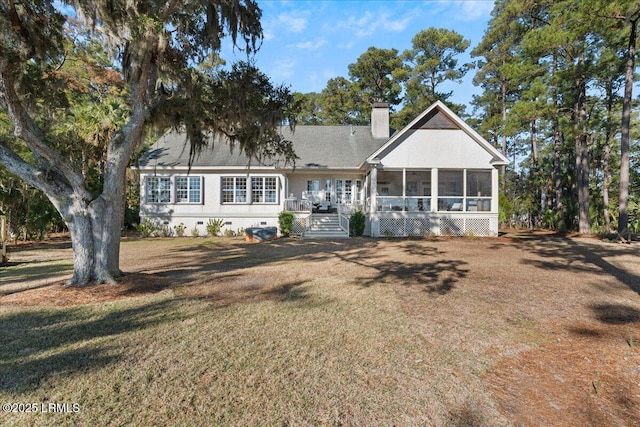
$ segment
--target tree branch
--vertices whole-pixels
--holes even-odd
[[[91,198],[85,187],[82,175],[77,173],[69,163],[57,152],[45,143],[37,127],[30,116],[21,103],[17,94],[14,89],[14,80],[9,71],[4,66],[0,71],[0,95],[3,99],[3,103],[13,123],[15,136],[25,141],[35,156],[39,158],[41,162],[44,158],[48,163],[48,165],[42,164],[43,167],[48,167],[58,170],[67,181],[75,193],[88,200]]]
[[[42,191],[54,200],[61,201],[69,199],[70,188],[64,188],[58,180],[48,178],[46,173],[38,169],[24,160],[12,150],[8,146],[6,141],[0,140],[0,163],[11,173],[17,176],[28,184]]]

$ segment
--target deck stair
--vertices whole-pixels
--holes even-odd
[[[311,215],[311,221],[310,228],[304,233],[304,238],[345,238],[349,237],[345,231],[341,229],[338,214],[326,214],[316,213]]]

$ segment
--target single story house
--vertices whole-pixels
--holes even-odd
[[[140,219],[148,219],[171,228],[182,223],[189,233],[205,234],[209,219],[223,219],[223,228],[235,231],[252,227],[278,226],[278,215],[285,210],[295,212],[294,232],[304,237],[349,235],[349,216],[357,209],[363,210],[366,218],[365,234],[373,237],[443,235],[495,236],[498,232],[498,168],[509,160],[441,102],[436,102],[402,129],[390,135],[388,104],[373,105],[370,126],[297,126],[294,132],[282,126],[282,135],[292,142],[298,158],[295,167],[250,163],[247,157],[223,143],[215,143],[212,149],[207,149],[189,166],[184,134],[170,132],[159,138],[139,162],[141,193]]]

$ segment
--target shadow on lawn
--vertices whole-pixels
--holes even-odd
[[[213,243],[174,248],[166,256],[167,261],[156,274],[172,283],[172,287],[199,288],[213,299],[226,299],[228,292],[245,293],[245,299],[260,298],[260,293],[281,285],[272,276],[256,277],[260,270],[251,271],[255,267],[279,268],[287,283],[294,283],[292,290],[309,281],[324,277],[330,278],[347,274],[354,274],[349,280],[361,286],[367,287],[377,283],[391,283],[423,290],[429,293],[444,295],[454,290],[456,282],[466,276],[469,270],[464,268],[467,262],[457,259],[451,259],[449,255],[424,241],[398,239],[390,242],[367,238],[356,238],[337,241],[317,241],[284,239],[258,244],[248,244],[236,241],[223,245]],[[391,261],[381,253],[382,250],[403,252],[403,262]],[[234,289],[224,289],[228,282],[232,283]],[[208,283],[210,290],[203,290]]]
[[[615,278],[621,283],[640,295],[640,276],[610,262],[606,258],[624,255],[638,256],[640,252],[640,247],[635,243],[623,246],[619,244],[611,243],[609,248],[607,244],[599,242],[597,244],[584,241],[577,242],[573,239],[559,235],[545,235],[525,234],[511,239],[512,243],[516,248],[534,253],[544,259],[541,260],[526,260],[522,262],[547,270],[556,270],[606,274]]]
[[[409,240],[397,240],[397,250],[404,253],[404,262],[380,260],[379,251],[375,243],[367,249],[356,249],[346,252],[336,254],[343,262],[357,265],[373,270],[373,274],[368,277],[359,277],[354,280],[362,286],[368,287],[377,283],[388,283],[397,284],[410,288],[417,288],[432,294],[444,295],[454,290],[456,282],[466,276],[469,270],[462,267],[468,263],[464,261],[455,259],[447,259],[447,255],[436,247],[430,246],[426,243]]]
[[[178,299],[151,303],[124,310],[116,310],[106,313],[85,308],[70,308],[58,311],[44,310],[26,310],[1,316],[0,343],[0,391],[25,392],[39,388],[48,378],[60,375],[71,375],[101,368],[118,359],[116,352],[111,350],[109,340],[95,341],[95,339],[114,336],[130,331],[143,329],[167,322],[187,317],[177,307]]]
[[[13,285],[27,282],[40,281],[46,281],[54,277],[59,277],[68,274],[70,275],[73,270],[73,264],[68,262],[42,263],[34,261],[20,263],[10,262],[2,268],[2,274],[0,277],[0,296],[13,293],[15,291],[6,291],[2,289],[3,285]]]

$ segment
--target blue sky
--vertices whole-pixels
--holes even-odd
[[[313,1],[291,0],[257,0],[263,12],[262,23],[264,31],[264,41],[256,57],[257,66],[270,77],[274,83],[290,86],[292,90],[302,92],[321,91],[329,79],[339,76],[348,77],[348,66],[370,47],[397,49],[401,52],[411,47],[411,38],[420,31],[429,27],[444,28],[456,31],[472,42],[469,51],[479,43],[487,26],[493,6],[493,0],[413,0],[399,1],[377,0],[319,0]],[[453,91],[452,101],[469,105],[473,93],[479,92],[471,83],[475,71],[471,71],[461,85],[455,84],[445,88]],[[242,52],[235,52],[225,49],[221,55],[229,62],[246,58]],[[471,60],[468,55],[460,57],[461,63]]]

